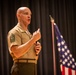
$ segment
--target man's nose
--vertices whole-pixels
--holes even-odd
[[[31,15],[28,15],[29,18],[31,18]]]

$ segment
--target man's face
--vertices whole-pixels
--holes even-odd
[[[29,8],[26,8],[22,10],[20,14],[20,21],[25,25],[29,25],[31,21],[31,12]]]

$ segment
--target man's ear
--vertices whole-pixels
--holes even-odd
[[[20,14],[17,13],[16,15],[18,20],[19,18],[20,20]]]

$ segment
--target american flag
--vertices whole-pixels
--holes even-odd
[[[69,49],[68,48],[66,43],[58,28],[58,26],[54,23],[55,32],[57,41],[57,45],[60,59],[60,60],[61,74],[64,75],[76,75],[76,64],[75,60],[72,55]]]

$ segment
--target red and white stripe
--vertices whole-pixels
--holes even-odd
[[[76,75],[76,70],[70,69],[72,68],[68,68],[66,67],[61,65],[60,68],[61,66],[61,71],[62,75]]]

